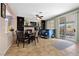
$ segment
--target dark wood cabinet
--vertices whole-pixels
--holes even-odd
[[[17,30],[22,31],[24,31],[24,17],[17,16]]]
[[[46,21],[45,20],[41,20],[41,29],[46,29]]]

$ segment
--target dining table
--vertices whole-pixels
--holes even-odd
[[[33,43],[33,41],[35,38],[35,37],[34,33],[30,32],[25,32],[25,37],[28,38],[28,43],[29,45],[32,41]]]

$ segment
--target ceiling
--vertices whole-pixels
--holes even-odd
[[[38,14],[40,13],[38,12],[43,12],[39,15],[45,16],[42,18],[45,20],[51,18],[49,17],[53,17],[60,14],[74,9],[79,7],[79,4],[77,3],[9,3],[10,5],[15,11],[18,17],[19,16],[27,17],[32,20],[35,19],[35,15]]]

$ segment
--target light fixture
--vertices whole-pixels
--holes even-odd
[[[36,14],[36,17],[40,19],[42,19],[44,16],[39,15],[43,13],[44,12],[39,12],[39,14]]]

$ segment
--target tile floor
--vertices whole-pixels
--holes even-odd
[[[52,39],[44,39],[40,38],[39,41],[40,42],[36,44],[36,46],[32,43],[28,45],[26,45],[24,49],[22,46],[22,44],[20,44],[20,47],[16,47],[18,46],[14,43],[9,49],[5,55],[6,56],[78,56],[79,54],[79,44],[77,44],[73,43],[75,44],[71,46],[66,48],[67,49],[60,50],[54,47],[53,45],[56,44],[57,40],[55,39],[50,40]]]

